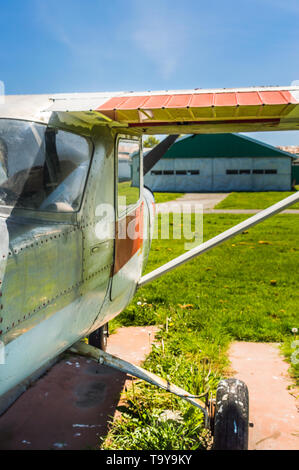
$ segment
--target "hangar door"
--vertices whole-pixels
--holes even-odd
[[[174,159],[175,179],[175,186],[177,192],[208,192],[212,191],[212,158],[201,158],[203,159],[195,158],[180,158]]]
[[[213,191],[250,191],[253,189],[252,182],[252,158],[214,158],[213,179]]]
[[[291,158],[258,158],[215,158],[213,172],[213,191],[257,191],[280,190],[290,190],[290,172]]]

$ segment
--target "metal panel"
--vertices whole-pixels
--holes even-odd
[[[34,327],[20,335],[15,339],[5,346],[5,364],[1,365],[0,386],[0,396],[19,383],[49,361],[49,359],[55,357],[69,346],[82,337],[87,334],[88,330],[94,319],[95,298],[90,293],[88,296],[80,297],[70,301],[66,306],[49,317]]]
[[[252,166],[253,169],[276,169],[278,174],[290,174],[291,166],[291,158],[285,157],[287,158],[281,157],[270,157],[266,158],[253,158],[252,161],[253,165]]]
[[[196,93],[194,89],[194,93],[188,93],[174,94],[170,92],[155,98],[155,107],[173,108],[188,107],[203,107],[210,106],[221,107],[225,106],[230,107],[240,104],[248,106],[255,104],[259,101],[259,105],[288,105],[297,102],[289,91],[285,90],[282,94],[280,90],[266,91],[254,91],[246,93],[238,102],[239,95],[237,91],[229,91],[229,90],[210,93],[205,92],[204,90]],[[98,108],[99,111],[112,110],[136,110],[140,108],[147,109],[152,109],[151,97],[142,95],[112,98]],[[252,92],[253,97],[250,96]]]
[[[278,174],[266,174],[264,175],[253,175],[254,187],[254,191],[287,191],[291,190],[291,180],[290,175]],[[261,176],[261,178],[257,177]]]
[[[163,175],[153,175],[151,171],[155,171],[156,167],[155,165],[155,169],[152,170],[144,176],[144,184],[154,192],[157,191],[163,191],[165,190],[164,183]],[[157,171],[159,168],[160,161],[157,165]]]
[[[299,184],[299,165],[293,165],[292,168],[292,185],[293,183],[295,184]]]
[[[151,191],[163,191],[176,192],[176,178],[174,172],[174,163],[174,159],[161,159],[145,177],[144,181],[146,186],[150,187]],[[163,174],[166,170],[174,173],[172,174],[168,175]],[[162,174],[163,175],[152,174],[156,171],[162,171]]]
[[[100,310],[101,304],[105,295],[113,262],[114,241],[113,237],[114,231],[114,216],[109,220],[110,228],[110,234],[102,235],[103,229],[101,226],[101,222],[103,215],[101,207],[106,204],[110,206],[112,211],[114,206],[114,156],[113,147],[114,137],[108,129],[103,129],[95,141],[95,150],[88,181],[85,203],[83,207],[83,217],[81,221],[81,226],[83,233],[83,269],[84,291],[95,290],[95,295],[98,296],[98,304],[96,315]],[[105,290],[100,292],[99,285],[105,285]],[[107,225],[109,215],[104,221]]]
[[[213,164],[214,162],[213,175],[213,191],[252,191],[252,177],[251,173],[252,165],[252,158],[215,158]],[[227,170],[250,170],[250,174],[226,174]]]
[[[157,134],[198,133],[243,132],[271,130],[297,130],[299,121],[299,87],[290,87],[263,87],[203,90],[202,89],[147,92],[137,93],[132,92],[96,93],[18,96],[5,96],[5,102],[0,107],[0,116],[27,119],[32,119],[53,124],[64,121],[73,126],[82,128],[89,135],[94,125],[107,125],[111,127],[136,128],[140,134]]]
[[[186,170],[188,173],[188,170],[198,170],[200,173],[197,175],[193,175],[189,174],[185,175],[176,175],[176,190],[179,192],[197,192],[212,191],[212,159],[210,158],[196,159],[198,158],[187,158],[181,159],[177,158],[179,159],[174,159],[175,163],[174,165],[176,170]]]
[[[154,191],[184,192],[241,191],[290,190],[291,172],[291,160],[289,157],[249,158],[242,157],[238,158],[185,158],[163,159],[154,166],[153,171],[163,171],[174,167],[174,171],[186,170],[200,170],[200,175],[157,175],[149,174],[145,176],[145,184]],[[277,174],[254,174],[253,171],[259,169],[268,170],[277,169]],[[226,170],[237,170],[238,174],[227,174]],[[239,174],[240,170],[249,170],[251,174]]]
[[[287,116],[298,118],[298,102],[296,94],[296,88],[292,89],[273,87],[274,88],[218,90],[195,90],[187,92],[180,91],[160,93],[153,96],[149,93],[128,95],[127,97],[122,96],[117,99],[112,98],[95,109],[116,120],[128,123],[133,127],[154,126],[164,123],[169,125],[178,121],[195,125],[197,121],[202,122],[206,120],[206,124],[211,124],[211,119],[235,120],[231,124],[234,130],[244,129],[245,121],[238,123],[239,118],[260,121],[261,126],[273,125],[274,120],[278,126],[282,117]],[[262,123],[262,120],[273,118],[272,122]]]
[[[220,176],[214,175],[213,180],[213,191],[218,192],[246,191],[252,191],[252,180],[251,175],[222,175]]]
[[[265,173],[261,174],[257,174],[253,171],[252,178],[253,186],[253,190],[258,191],[282,191],[282,190],[286,191],[291,190],[291,158],[285,157],[277,157],[273,158],[259,158],[253,159],[253,170],[277,170],[277,174],[269,174]]]
[[[9,251],[7,255],[2,254],[6,259],[6,266],[1,279],[2,287],[2,297],[1,302],[3,309],[0,314],[0,335],[18,327],[25,320],[32,319],[37,316],[42,318],[47,315],[49,309],[62,308],[70,301],[67,295],[75,296],[81,281],[82,261],[82,233],[73,226],[57,225],[38,227],[22,223],[18,226],[16,219],[13,224],[9,223]]]
[[[162,159],[155,165],[152,171],[163,171],[167,170],[174,171],[174,175],[154,174],[150,173],[145,176],[145,185],[149,187],[154,191],[183,192],[187,192],[212,191],[212,159],[207,158],[203,159],[190,158],[178,159]],[[179,175],[175,173],[182,170],[187,172],[191,170],[197,170],[201,173],[197,175],[185,174],[187,175]]]

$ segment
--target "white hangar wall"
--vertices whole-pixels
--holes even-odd
[[[277,148],[241,134],[200,134],[188,136],[182,136],[173,144],[156,164],[145,176],[144,184],[154,191],[169,192],[220,192],[243,191],[284,191],[291,190],[292,178],[292,162],[295,156]],[[133,172],[136,182],[138,178],[138,168],[133,162]]]
[[[287,157],[264,158],[260,157],[256,158],[239,158],[221,158],[187,158],[161,159],[144,178],[144,184],[149,187],[152,191],[169,192],[218,192],[245,191],[286,191],[291,190],[291,159]]]

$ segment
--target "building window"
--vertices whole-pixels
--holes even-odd
[[[197,170],[175,170],[177,171],[169,170],[163,170],[165,171],[157,170],[152,170],[151,173],[151,175],[199,175],[201,171]]]
[[[265,169],[267,170],[261,169],[255,169],[251,171],[252,170],[246,169],[237,170],[233,169],[229,169],[231,170],[226,170],[226,174],[228,175],[247,174],[277,174],[277,170],[275,169]]]

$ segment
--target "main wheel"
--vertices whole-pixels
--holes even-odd
[[[248,450],[249,409],[249,398],[247,386],[244,382],[236,379],[227,379],[220,381],[217,389],[216,400],[216,406],[214,426],[214,441],[213,448],[217,450]]]
[[[104,351],[106,351],[107,347],[107,339],[109,335],[108,323],[106,323],[106,324],[99,328],[89,335],[88,341],[89,345],[96,347]]]

